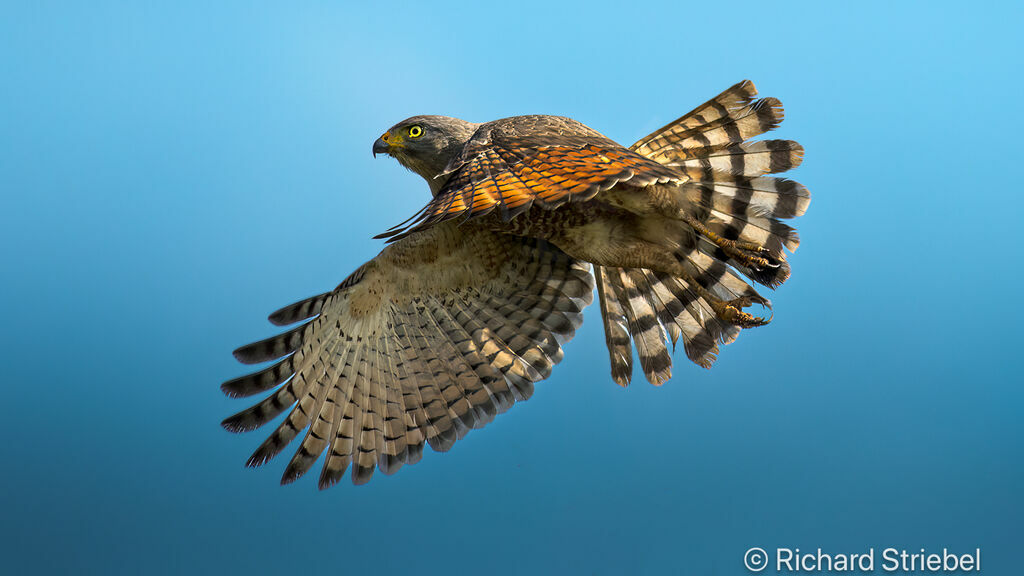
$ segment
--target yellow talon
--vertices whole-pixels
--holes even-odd
[[[716,312],[722,320],[741,327],[742,328],[751,328],[765,325],[769,323],[770,319],[760,318],[741,310],[743,308],[752,304],[749,298],[738,298],[728,302],[719,302],[712,304]]]

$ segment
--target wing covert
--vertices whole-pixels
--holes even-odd
[[[630,150],[577,122],[561,117],[525,116],[484,124],[442,175],[449,175],[449,179],[434,198],[415,217],[376,237],[394,240],[443,221],[458,218],[471,219],[499,210],[505,222],[536,205],[546,209],[555,209],[567,202],[589,200],[600,192],[623,182],[641,186],[657,183],[686,181],[687,177],[680,172]]]

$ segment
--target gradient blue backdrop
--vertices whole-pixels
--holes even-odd
[[[982,549],[984,574],[1017,574],[1024,511],[1020,371],[1020,109],[1024,11],[1018,2],[970,9],[954,4],[613,3],[571,7],[517,1],[488,7],[394,3],[374,8],[333,2],[34,2],[4,2],[0,11],[0,226],[3,398],[0,402],[0,564],[3,572],[150,573],[648,573],[743,574],[742,552],[753,546],[856,552],[872,547]],[[316,491],[314,474],[285,489],[277,485],[285,458],[255,472],[242,466],[264,432],[239,436],[222,431],[218,421],[245,405],[221,396],[218,384],[245,371],[229,354],[234,347],[275,333],[264,316],[279,306],[332,287],[382,246],[370,236],[405,218],[428,198],[423,182],[388,159],[371,159],[370,143],[395,121],[417,113],[451,114],[477,121],[528,113],[568,114],[627,144],[745,77],[787,105],[781,136],[798,139],[807,149],[805,164],[793,174],[815,194],[809,213],[796,222],[805,243],[793,257],[794,276],[777,294],[774,324],[745,334],[706,372],[678,355],[674,380],[658,389],[639,380],[626,390],[612,384],[596,308],[566,351],[565,360],[532,398],[442,455],[427,451],[421,463],[367,485]]]

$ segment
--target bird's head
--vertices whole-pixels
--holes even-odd
[[[452,158],[459,154],[479,125],[454,118],[442,116],[414,116],[398,123],[390,128],[373,143],[373,154],[383,153],[392,156],[402,165],[423,177],[427,181],[435,195],[447,178],[439,175],[445,170]]]

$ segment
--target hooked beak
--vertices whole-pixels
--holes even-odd
[[[372,150],[374,158],[378,153],[385,154],[390,154],[390,145],[381,137],[376,140],[373,145]]]

